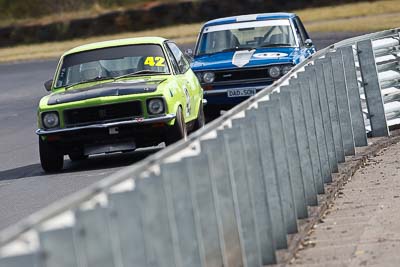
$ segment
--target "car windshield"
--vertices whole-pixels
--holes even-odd
[[[205,27],[202,32],[196,52],[196,55],[211,54],[221,52],[252,49],[261,47],[296,46],[296,42],[291,25],[287,19],[281,19],[277,20],[256,21],[246,22],[241,22]]]
[[[56,82],[56,88],[75,85],[81,83],[117,78],[121,76],[140,75],[150,75],[156,73],[168,74],[169,70],[164,53],[160,45],[154,44],[141,44],[139,45],[130,45],[104,48],[76,53],[65,56]]]

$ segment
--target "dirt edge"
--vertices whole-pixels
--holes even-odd
[[[295,259],[297,252],[305,246],[306,237],[311,233],[314,227],[322,218],[337,197],[339,192],[354,174],[368,159],[374,157],[384,149],[396,143],[400,142],[400,130],[391,131],[391,137],[371,138],[368,141],[370,145],[368,147],[358,148],[355,156],[346,157],[346,162],[339,164],[339,172],[333,174],[333,182],[330,184],[325,184],[325,194],[318,195],[318,201],[319,205],[315,207],[308,207],[309,211],[309,218],[301,220],[298,220],[298,233],[290,235],[288,235],[288,247],[289,248],[277,251],[277,255],[278,263],[270,266],[290,266],[290,263]]]

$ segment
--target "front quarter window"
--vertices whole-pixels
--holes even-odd
[[[167,42],[167,45],[174,57],[179,69],[180,73],[185,73],[190,67],[190,65],[185,56],[176,44],[171,42]]]
[[[301,45],[305,45],[305,40],[309,39],[308,33],[306,31],[304,26],[299,18],[300,17],[295,17],[293,21],[296,29],[296,32],[300,41]]]

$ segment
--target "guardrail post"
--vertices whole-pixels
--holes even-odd
[[[365,128],[364,118],[363,116],[361,102],[356,69],[353,50],[353,46],[347,46],[339,49],[342,53],[343,62],[345,71],[345,76],[348,93],[350,111],[353,129],[355,146],[358,147],[367,146],[368,144],[367,136]]]
[[[305,187],[301,171],[300,162],[299,150],[297,144],[297,140],[293,114],[290,93],[288,92],[282,92],[280,93],[274,93],[270,95],[270,100],[276,99],[280,99],[280,108],[282,119],[283,125],[285,125],[285,131],[283,131],[283,135],[285,140],[289,170],[289,174],[291,181],[298,219],[303,219],[308,217],[307,204],[305,191]]]
[[[322,114],[323,121],[326,141],[331,171],[333,173],[338,173],[338,163],[335,144],[334,139],[333,125],[331,117],[331,113],[329,107],[329,103],[327,93],[327,89],[325,83],[324,73],[323,66],[323,62],[327,60],[316,59],[315,64],[315,70],[317,81],[318,81],[317,86],[319,94]]]
[[[322,176],[320,158],[317,139],[314,119],[314,115],[312,107],[310,90],[310,86],[308,78],[304,72],[300,72],[297,76],[297,81],[299,85],[301,100],[303,105],[304,117],[306,127],[306,131],[308,139],[309,148],[315,186],[318,194],[324,194],[324,181]]]
[[[39,231],[39,238],[40,242],[41,250],[44,255],[43,259],[45,267],[78,267],[78,261],[75,248],[75,234],[72,227],[66,227],[64,228],[55,229],[51,230]]]
[[[222,252],[222,248],[224,245],[221,240],[223,240],[222,232],[219,232],[217,214],[217,208],[215,202],[216,189],[210,176],[209,163],[207,155],[202,151],[199,155],[183,159],[183,163],[189,171],[188,174],[194,208],[194,217],[195,215],[197,237],[199,241],[199,250],[202,261],[202,266],[213,267],[223,266],[224,264]]]
[[[279,181],[277,180],[276,169],[274,162],[271,133],[269,121],[268,117],[264,116],[257,110],[252,109],[247,112],[248,116],[255,118],[257,135],[258,143],[262,149],[260,150],[264,177],[264,184],[266,188],[268,203],[272,222],[273,234],[276,248],[279,249],[287,248],[286,227],[283,215],[283,209],[282,200],[280,194]]]
[[[263,149],[258,140],[256,128],[255,118],[251,116],[247,116],[244,118],[236,119],[232,121],[232,128],[240,132],[242,141],[244,145],[244,161],[248,179],[253,198],[252,200],[254,204],[256,229],[261,253],[262,263],[264,265],[276,263],[275,246],[273,235],[273,225],[270,213],[270,209],[264,177],[261,155],[261,149]]]
[[[180,266],[185,267],[201,267],[202,265],[199,252],[199,244],[196,234],[197,230],[194,215],[194,206],[192,201],[191,188],[189,182],[187,167],[181,162],[174,162],[172,163],[165,163],[161,165],[161,176],[164,181],[165,192],[167,200],[167,204],[172,212],[170,219],[171,225],[176,227],[176,241],[179,248]]]
[[[246,116],[248,117],[244,118],[236,119],[232,121],[232,128],[241,132],[243,144],[244,142],[244,159],[246,166],[247,175],[252,189],[252,198],[254,203],[256,228],[258,232],[257,234],[259,238],[262,260],[262,264],[264,265],[276,263],[275,246],[273,235],[273,225],[270,213],[270,206],[268,202],[268,198],[264,178],[261,155],[261,150],[263,147],[259,144],[256,127],[255,118]]]
[[[75,224],[75,228],[77,239],[77,247],[78,258],[82,259],[88,266],[109,267],[115,266],[115,261],[113,253],[112,244],[108,223],[108,213],[107,208],[97,206],[92,209],[83,210],[79,208],[75,213],[76,222]]]
[[[322,177],[324,183],[328,183],[332,181],[332,178],[328,153],[326,135],[325,131],[320,100],[320,94],[318,91],[317,83],[317,79],[315,71],[315,67],[313,65],[309,65],[305,67],[305,79],[309,81],[310,91],[310,95],[313,115],[314,119],[316,135],[318,151]]]
[[[357,51],[362,79],[364,87],[370,123],[371,124],[372,136],[376,137],[385,136],[389,136],[389,131],[385,114],[384,105],[377,70],[374,53],[371,40],[365,40],[357,43]]]
[[[334,80],[333,75],[333,70],[331,58],[327,57],[323,62],[323,66],[325,85],[327,94],[328,104],[329,109],[330,113],[334,139],[337,161],[340,163],[345,162],[345,157],[343,145],[343,141],[338,111],[338,107],[336,97]]]
[[[118,246],[120,250],[121,260],[123,266],[142,267],[149,267],[146,261],[145,243],[141,212],[141,203],[139,193],[137,190],[129,191],[108,194],[110,211],[112,215],[110,222],[110,228],[113,229],[113,233],[118,236],[119,242]]]
[[[296,133],[296,138],[300,158],[301,170],[305,188],[306,199],[308,205],[313,206],[318,205],[316,188],[315,183],[313,170],[311,162],[310,150],[309,145],[302,102],[301,99],[301,93],[299,92],[300,88],[290,85],[288,86],[281,87],[281,92],[289,92],[292,108]]]
[[[216,208],[216,210],[221,237],[223,253],[224,266],[240,266],[244,263],[241,246],[241,241],[239,235],[239,229],[236,215],[237,211],[234,202],[234,197],[231,184],[227,162],[224,141],[219,135],[217,138],[213,139],[205,140],[201,142],[201,150],[207,154],[209,160],[210,174],[213,185],[214,197]]]
[[[147,178],[140,178],[135,180],[136,185],[135,189],[139,195],[140,214],[136,215],[141,217],[144,236],[144,243],[141,245],[145,248],[147,267],[153,266],[164,267],[174,267],[179,264],[176,257],[176,246],[171,229],[169,218],[170,211],[168,209],[162,178],[153,175]]]
[[[258,229],[256,229],[254,203],[254,196],[252,190],[251,181],[248,179],[245,162],[243,145],[241,137],[241,129],[225,129],[222,131],[226,150],[229,169],[229,175],[231,179],[232,188],[234,193],[234,198],[237,208],[237,217],[243,249],[245,262],[245,266],[254,267],[262,266],[261,259],[258,236]]]
[[[335,51],[337,52],[330,53],[326,56],[331,57],[335,91],[339,118],[340,123],[340,127],[342,135],[343,147],[345,156],[355,155],[354,137],[352,125],[352,121],[350,116],[350,112],[348,94],[346,84],[342,55],[340,50]]]
[[[280,106],[279,99],[275,99],[258,103],[259,117],[264,116],[268,116],[268,119],[270,126],[272,141],[272,146],[274,158],[274,164],[276,168],[276,173],[280,191],[281,200],[283,207],[284,220],[286,224],[286,229],[288,234],[292,234],[297,232],[297,216],[296,209],[293,197],[293,193],[292,184],[290,179],[287,158],[287,152],[284,137],[282,134],[284,130],[282,123],[282,119],[280,111]]]

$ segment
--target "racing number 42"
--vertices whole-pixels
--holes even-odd
[[[144,63],[144,65],[147,65],[153,67],[153,66],[160,67],[164,67],[165,65],[165,59],[162,57],[147,57]]]

